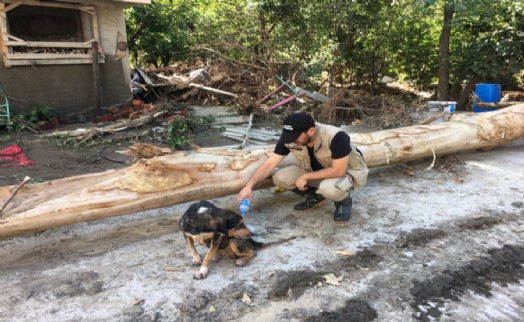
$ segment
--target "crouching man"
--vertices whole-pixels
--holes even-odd
[[[282,187],[304,197],[305,200],[294,206],[295,210],[303,211],[312,209],[324,203],[326,199],[334,201],[335,205],[334,221],[345,221],[351,218],[352,199],[349,192],[353,188],[358,191],[367,182],[368,169],[361,152],[350,141],[349,135],[337,127],[316,122],[310,115],[303,113],[297,113],[287,116],[284,120],[282,133],[272,155],[262,164],[255,171],[236,198],[238,202],[248,197],[253,203],[253,190],[256,184],[268,177],[271,173],[284,159],[291,152],[297,161],[297,165],[281,169],[274,173],[273,178],[275,185]]]

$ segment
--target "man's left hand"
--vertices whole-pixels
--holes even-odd
[[[305,191],[307,188],[307,183],[308,181],[303,177],[305,176],[300,176],[296,181],[295,183],[298,190]]]

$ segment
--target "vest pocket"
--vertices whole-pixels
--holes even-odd
[[[357,155],[358,152],[354,153],[353,152],[349,154],[349,168],[352,169],[357,169],[361,168],[364,164],[364,163],[360,155]]]

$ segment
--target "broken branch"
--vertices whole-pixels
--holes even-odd
[[[447,112],[441,112],[441,113],[428,117],[425,119],[419,122],[418,125],[426,125],[431,123],[440,118],[444,116]]]
[[[228,92],[201,85],[200,84],[190,83],[189,85],[190,87],[194,87],[208,91],[212,92],[229,96],[236,98],[238,97],[238,95],[233,93]]]
[[[8,204],[15,196],[20,189],[30,180],[30,176],[26,176],[22,182],[16,187],[15,188],[11,194],[11,195],[4,203],[0,209],[0,218],[2,215],[2,213],[5,208]]]
[[[243,148],[249,139],[249,137],[250,133],[249,133],[253,123],[253,119],[254,115],[255,114],[251,113],[249,118],[249,122],[244,135],[244,138],[240,146],[240,149],[244,149]]]

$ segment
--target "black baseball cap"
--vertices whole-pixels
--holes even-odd
[[[283,130],[281,135],[279,141],[285,144],[289,144],[295,141],[299,137],[301,133],[305,132],[311,128],[311,127],[315,127],[315,122],[313,118],[309,115],[301,112],[292,114],[286,117],[283,122]]]

